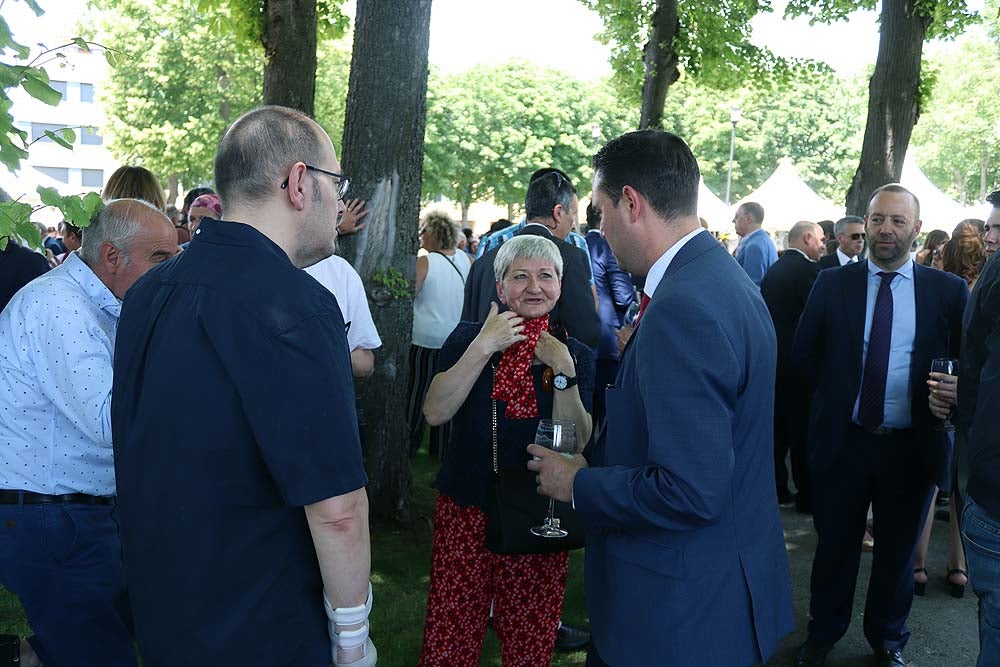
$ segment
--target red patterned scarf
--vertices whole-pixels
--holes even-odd
[[[538,416],[538,407],[531,370],[535,349],[541,332],[549,330],[549,315],[534,319],[525,321],[522,333],[526,336],[525,340],[513,344],[504,351],[497,367],[496,378],[492,392],[492,399],[506,401],[505,417],[519,419],[534,418]]]

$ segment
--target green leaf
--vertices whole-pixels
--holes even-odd
[[[26,92],[33,97],[46,104],[53,106],[57,105],[62,99],[62,94],[47,84],[47,75],[45,82],[39,77],[32,76],[31,72],[43,71],[45,70],[29,69],[28,75],[23,82],[23,87]]]
[[[38,186],[37,191],[43,204],[47,206],[61,207],[63,198],[55,188],[42,186]]]
[[[29,220],[17,220],[15,224],[15,235],[24,241],[30,247],[38,249],[43,248],[41,236],[37,227]]]
[[[30,52],[29,48],[16,42],[13,38],[12,34],[6,21],[0,16],[0,51],[9,48],[13,51],[19,59],[26,59]]]
[[[5,250],[9,240],[7,236],[3,236],[1,237],[0,238],[0,251],[1,251]]]
[[[11,200],[0,203],[0,237],[6,237],[14,234],[19,225],[30,220],[32,209],[30,205],[23,203]]]
[[[43,133],[48,137],[61,146],[72,150],[75,139],[75,132],[69,128],[63,128],[55,132],[47,130]]]
[[[111,68],[117,68],[121,60],[121,56],[118,52],[106,49],[104,52],[105,57],[108,64]]]
[[[44,12],[35,0],[24,0],[25,4],[34,12],[36,16],[41,16]]]
[[[74,37],[71,41],[79,47],[82,50],[86,52],[90,52],[90,46],[87,41],[80,37]]]
[[[83,204],[81,197],[75,195],[69,196],[63,198],[60,208],[66,220],[79,227],[86,227],[90,222],[91,218]]]
[[[80,228],[88,226],[96,214],[104,208],[104,201],[98,192],[90,192],[83,196],[82,200],[82,204],[87,214],[87,219],[86,224],[77,224]]]

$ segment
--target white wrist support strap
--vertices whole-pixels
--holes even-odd
[[[333,608],[324,593],[324,607],[329,621],[328,626],[330,638],[335,648],[339,647],[346,650],[352,649],[368,644],[369,627],[368,618],[372,608],[373,596],[371,583],[369,583],[367,600],[365,604],[355,607],[349,607]],[[348,631],[338,630],[338,626],[349,626],[361,624],[360,628]]]

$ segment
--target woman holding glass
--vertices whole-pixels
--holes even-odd
[[[951,239],[940,248],[943,269],[964,279],[971,292],[986,260],[985,247],[981,234],[974,223],[963,221],[954,230]],[[952,596],[958,598],[963,597],[968,578],[966,560],[960,533],[954,495],[949,496],[949,537],[948,564],[943,578]],[[929,407],[934,415],[943,420],[946,430],[952,431],[950,417],[958,401],[957,363],[952,373],[932,372],[928,384],[930,388]],[[926,561],[934,519],[936,503],[932,501],[921,537],[918,543],[914,563],[914,589],[916,595],[924,595],[928,578]],[[954,432],[948,432],[946,437],[953,438]]]
[[[549,315],[561,294],[562,260],[556,244],[542,237],[523,234],[504,243],[494,261],[498,300],[511,310],[501,313],[494,303],[484,323],[460,322],[439,352],[438,371],[428,390],[423,410],[430,425],[452,421],[452,437],[438,476],[427,616],[420,666],[464,667],[478,665],[483,639],[492,607],[493,625],[500,640],[503,666],[549,666],[555,642],[567,572],[568,553],[501,555],[488,550],[485,543],[487,516],[484,511],[494,475],[492,405],[496,401],[497,469],[525,470],[529,457],[525,448],[534,441],[540,418],[573,422],[579,444],[588,442],[592,428],[590,415],[595,367],[593,352],[575,339],[565,337],[558,326],[549,324]]]

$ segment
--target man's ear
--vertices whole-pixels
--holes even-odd
[[[287,185],[284,190],[289,202],[295,210],[300,211],[305,207],[306,196],[304,191],[305,185],[305,178],[308,171],[305,164],[301,162],[297,162],[292,167],[288,176]]]
[[[101,245],[100,252],[100,257],[102,266],[105,272],[112,275],[116,274],[125,263],[125,256],[114,245],[109,242],[105,242]]]
[[[645,200],[639,192],[629,185],[625,185],[622,190],[621,203],[627,207],[630,222],[635,222],[644,212],[646,205]]]

